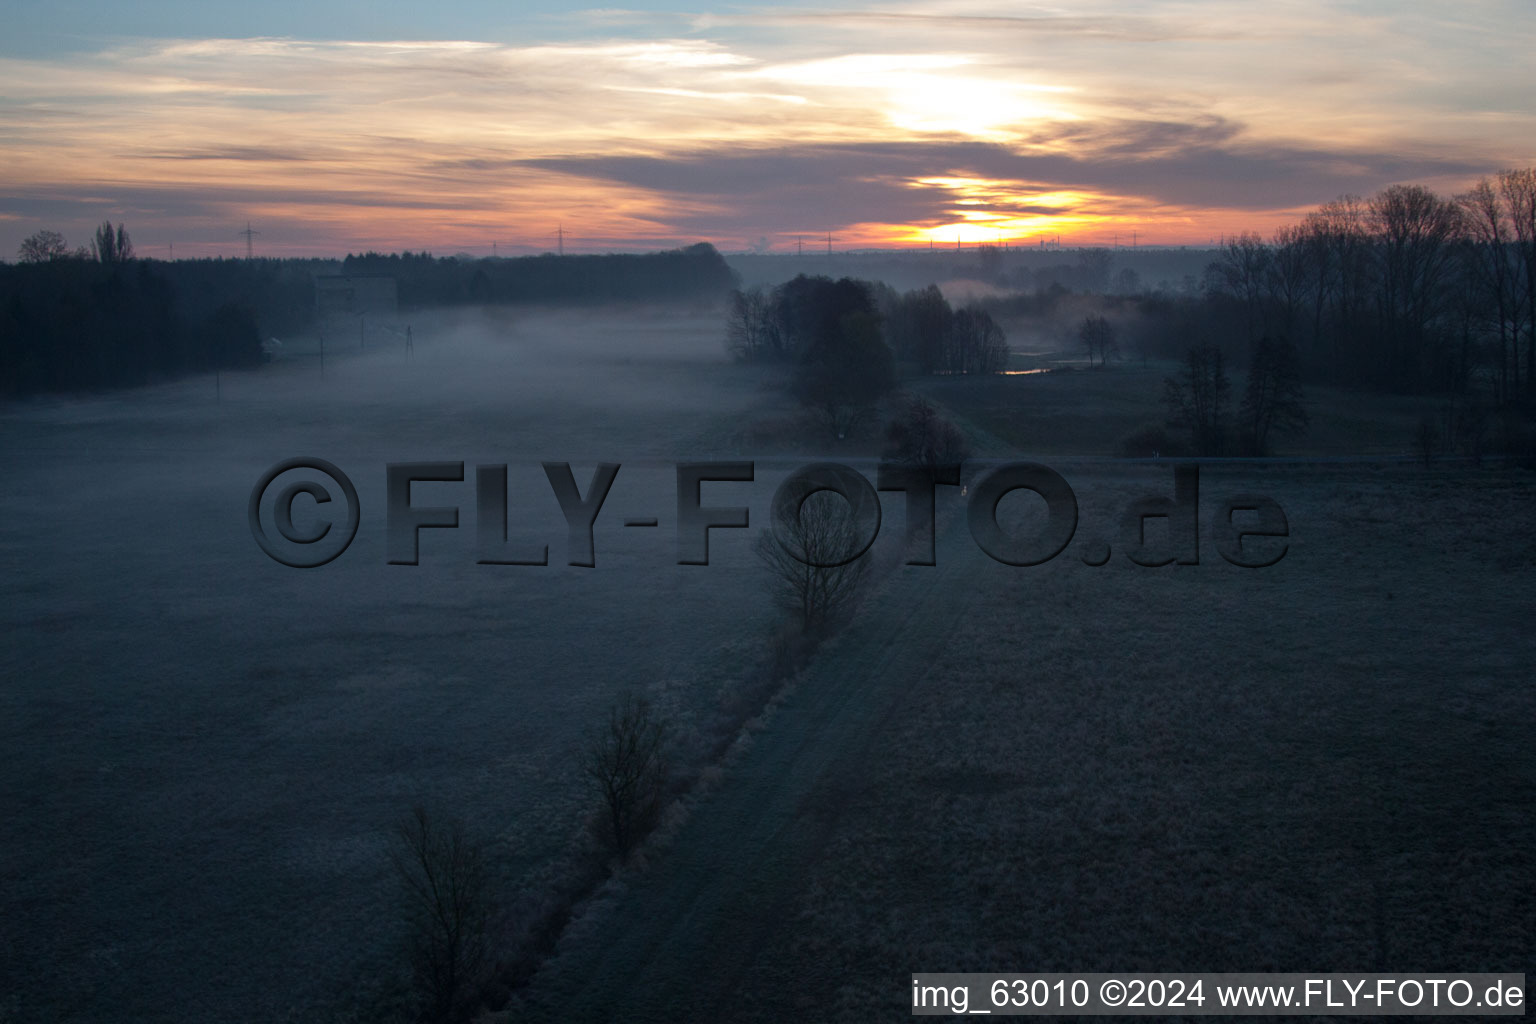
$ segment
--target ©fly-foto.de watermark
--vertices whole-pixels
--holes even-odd
[[[908,565],[935,566],[935,507],[939,487],[961,487],[961,465],[879,464],[875,483],[846,465],[821,461],[793,471],[777,487],[769,510],[775,532],[789,533],[810,496],[827,491],[845,500],[854,540],[830,562],[801,557],[806,564],[826,567],[845,564],[866,554],[882,526],[879,492],[904,492]],[[261,476],[251,492],[247,510],[251,532],[261,550],[283,565],[310,569],[330,563],[353,543],[362,517],[357,488],[338,466],[319,458],[298,457],[278,462]],[[1012,462],[992,468],[962,492],[970,535],[988,557],[1013,567],[1048,563],[1068,548],[1079,527],[1079,504],[1071,485],[1054,469],[1035,462]],[[1120,515],[1121,551],[1138,566],[1199,565],[1202,540],[1199,465],[1173,466],[1173,494],[1149,494],[1128,503]],[[752,461],[713,461],[676,464],[676,563],[708,566],[710,530],[749,528],[751,510],[745,505],[704,505],[702,491],[707,482],[713,495],[756,478]],[[391,462],[385,465],[385,521],[387,562],[394,565],[418,565],[420,530],[460,528],[458,505],[413,505],[413,483],[464,483],[464,462]],[[1236,567],[1261,568],[1277,564],[1289,549],[1290,526],[1283,508],[1270,497],[1240,492],[1219,500],[1207,534],[1221,558]],[[506,566],[548,566],[549,544],[514,545],[508,539],[508,469],[505,463],[476,465],[473,485],[478,564]],[[599,463],[583,494],[567,462],[544,462],[541,467],[568,527],[568,565],[596,567],[594,528],[621,465]],[[1046,520],[1036,531],[1009,529],[999,520],[998,507],[1008,494],[1030,490],[1045,501]],[[1086,566],[1104,566],[1113,554],[1109,543],[1080,545],[1079,557]],[[1159,518],[1167,522],[1166,543],[1149,544],[1147,524]],[[658,527],[658,516],[625,518],[625,527]],[[304,527],[295,522],[295,506],[302,501],[309,506]],[[329,483],[293,477],[305,472],[329,478]]]

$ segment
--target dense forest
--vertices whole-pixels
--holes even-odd
[[[482,303],[583,303],[668,301],[719,298],[736,284],[733,273],[713,246],[703,242],[683,249],[652,253],[556,256],[552,254],[504,259],[437,258],[425,253],[348,255],[342,266],[343,273],[388,275],[396,278],[400,304],[414,307]]]

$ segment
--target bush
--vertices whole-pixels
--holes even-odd
[[[969,457],[968,444],[962,432],[927,402],[919,398],[913,398],[902,407],[886,428],[886,447],[881,456],[887,460],[931,470],[943,465],[959,465]]]

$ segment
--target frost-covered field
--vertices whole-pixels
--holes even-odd
[[[288,339],[280,362],[246,375],[204,378],[104,396],[21,404],[1,412],[0,564],[4,573],[0,777],[6,840],[0,848],[0,1019],[242,1021],[315,1018],[388,968],[397,930],[386,844],[389,830],[416,799],[464,813],[492,837],[511,892],[537,877],[579,829],[582,803],[574,751],[620,690],[642,688],[688,726],[712,709],[758,644],[769,613],[743,531],[715,531],[709,568],[676,566],[674,463],[725,453],[741,413],[765,399],[758,381],[725,362],[718,313],[608,313],[415,317],[410,360],[399,335],[376,327],[359,353],[356,332],[329,337],[323,381],[313,339]],[[257,478],[277,461],[302,454],[328,459],[350,475],[360,495],[361,525],[351,549],[319,570],[288,569],[260,553],[247,526],[246,503]],[[385,564],[384,464],[412,460],[465,461],[466,482],[416,485],[413,503],[458,505],[461,529],[423,531],[418,567]],[[539,461],[569,461],[584,492],[597,461],[623,463],[598,523],[596,569],[566,566],[566,528]],[[512,539],[549,544],[548,568],[476,565],[474,465],[509,463]],[[774,474],[761,472],[757,484],[706,485],[705,503],[768,508]],[[657,516],[658,529],[624,529],[626,516]]]
[[[1071,549],[1045,566],[1012,569],[979,555],[958,516],[940,542],[940,566],[892,574],[849,629],[823,650],[721,786],[697,810],[658,867],[628,879],[574,928],[529,995],[534,1020],[886,1020],[908,1015],[912,971],[1526,971],[1536,948],[1536,757],[1531,753],[1536,545],[1521,527],[1536,491],[1528,471],[1423,471],[1413,466],[1205,467],[1200,478],[1206,528],[1222,494],[1266,493],[1288,512],[1291,549],[1277,566],[1248,570],[1225,564],[1205,541],[1199,565],[1141,569],[1120,558],[1093,569],[1074,556],[1114,533],[1115,512],[1140,494],[1173,492],[1168,467],[1060,463],[1078,495],[1083,517]]]
[[[621,690],[642,689],[674,719],[684,740],[705,730],[757,659],[772,616],[748,531],[713,531],[710,567],[676,566],[676,462],[755,457],[756,482],[706,485],[704,505],[748,505],[759,528],[782,473],[810,459],[746,449],[789,415],[781,392],[723,357],[718,312],[420,316],[409,360],[397,332],[329,337],[323,381],[314,339],[287,339],[281,361],[254,374],[207,378],[101,397],[27,404],[0,410],[3,685],[0,689],[0,1020],[258,1021],[343,1019],[400,967],[388,831],[416,800],[462,814],[491,839],[503,893],[536,892],[583,826],[576,749]],[[1205,529],[1221,495],[1255,491],[1277,499],[1291,518],[1291,553],[1267,570],[1229,567],[1204,539],[1199,567],[1086,566],[1131,498],[1173,490],[1168,466],[1060,461],[1083,512],[1072,548],[1044,567],[1008,568],[978,552],[953,493],[941,495],[940,565],[884,573],[852,626],[825,647],[655,854],[602,889],[510,1012],[551,1020],[858,1020],[902,1014],[911,970],[1522,970],[1531,962],[1536,760],[1530,753],[1536,548],[1525,527],[1536,490],[1527,471],[1394,465],[1208,466],[1200,475]],[[333,461],[357,483],[362,523],[351,549],[320,570],[286,569],[258,551],[245,517],[251,487],[277,461],[305,454]],[[419,566],[386,565],[385,463],[463,460],[465,482],[417,484],[414,505],[457,505],[460,529],[422,531]],[[566,566],[566,527],[539,463],[568,460],[583,491],[598,461],[623,464],[597,523],[595,569]],[[477,566],[474,466],[508,463],[512,542],[549,544],[549,567]],[[888,494],[878,551],[888,563],[901,546],[902,502]],[[1003,499],[1003,519],[1039,523],[1040,512],[1023,492]],[[1005,456],[1006,441],[976,434],[982,455]],[[658,528],[624,528],[624,518],[655,516]]]

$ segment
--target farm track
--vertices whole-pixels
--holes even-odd
[[[700,803],[655,865],[573,931],[529,991],[523,1019],[539,1021],[717,1021],[731,1018],[731,996],[779,930],[792,927],[799,884],[822,852],[843,807],[854,797],[840,781],[860,775],[859,766],[874,755],[883,724],[942,653],[954,628],[978,597],[963,581],[981,555],[968,536],[963,515],[951,515],[941,526],[939,563],[929,584],[919,592],[899,569],[878,586],[851,627],[821,652],[749,751],[732,766],[721,786]]]

